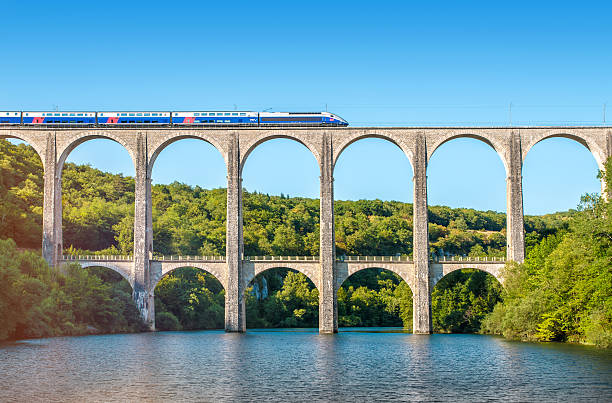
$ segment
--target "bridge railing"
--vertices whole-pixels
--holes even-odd
[[[335,260],[342,262],[342,261],[347,262],[411,262],[413,261],[412,257],[408,256],[340,256]]]
[[[181,255],[171,255],[167,256],[155,256],[151,259],[154,261],[196,261],[200,262],[204,261],[209,262],[217,262],[226,260],[226,256],[203,256]]]
[[[319,256],[244,256],[245,261],[259,262],[272,261],[291,261],[312,262],[319,262]]]
[[[481,257],[452,256],[443,256],[441,257],[434,257],[433,261],[437,263],[452,262],[477,262],[498,263],[502,263],[506,262],[506,257],[491,257],[487,256]]]
[[[133,261],[133,256],[127,255],[63,255],[62,258],[63,261]]]

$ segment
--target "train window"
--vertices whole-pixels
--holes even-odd
[[[240,113],[240,116],[246,116],[246,113]]]
[[[225,116],[230,116],[230,113],[225,113]]]
[[[68,116],[68,114],[66,113],[64,113],[60,116]]]
[[[150,116],[150,113],[145,113],[144,116]]]
[[[69,116],[75,116],[75,114],[74,113],[70,113]]]
[[[84,116],[82,115],[84,114],[81,113],[77,114],[77,116]]]
[[[199,116],[199,113],[194,113],[194,116]]]
[[[238,113],[232,113],[232,116],[238,116]]]
[[[121,113],[121,116],[127,116],[127,113]]]
[[[135,114],[134,113],[130,113],[129,116],[135,116]]]
[[[142,113],[137,113],[136,116],[142,116]]]
[[[152,113],[152,116],[157,116],[157,113]]]

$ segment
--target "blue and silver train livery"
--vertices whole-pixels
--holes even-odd
[[[36,111],[0,111],[0,125],[79,126],[117,127],[122,126],[199,126],[253,126],[257,127],[266,126],[347,126],[348,122],[337,115],[327,112],[267,112],[239,111],[180,111],[176,112],[164,111],[139,111],[92,112]]]
[[[131,124],[146,125],[168,125],[171,121],[171,112],[142,112],[97,112],[97,123],[104,126],[111,125],[127,125]]]
[[[19,111],[0,111],[0,124],[14,124],[12,125],[18,124],[16,125],[21,124],[21,112]]]
[[[258,121],[258,112],[238,111],[202,111],[200,112],[172,112],[172,123],[176,125],[198,125],[211,124],[224,125],[228,124],[257,125]]]
[[[59,125],[63,124],[84,125],[92,125],[96,123],[96,112],[70,112],[48,111],[39,112],[29,111],[24,111],[22,114],[22,124],[27,125]]]

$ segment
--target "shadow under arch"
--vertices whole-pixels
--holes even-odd
[[[467,132],[454,133],[444,138],[440,141],[432,144],[432,149],[429,143],[427,152],[428,156],[427,161],[427,165],[428,165],[436,151],[443,145],[453,140],[461,138],[468,138],[478,140],[490,146],[495,152],[504,166],[506,177],[509,175],[510,169],[508,161],[507,161],[503,152],[504,149],[502,145],[497,143],[497,141],[492,137],[490,138],[484,135],[473,133],[466,131]]]
[[[246,307],[246,318],[247,328],[313,328],[318,327],[319,304],[319,290],[308,274],[301,270],[281,264],[276,264],[257,270],[257,275],[248,277],[244,288]]]
[[[408,146],[404,144],[400,135],[396,138],[392,135],[381,133],[370,132],[350,138],[348,141],[341,143],[338,151],[334,150],[334,155],[333,168],[334,170],[339,159],[343,152],[353,144],[361,140],[368,139],[379,139],[387,141],[399,148],[408,159],[412,170],[414,171],[414,162],[413,164],[414,157],[412,151]]]
[[[178,136],[174,136],[165,140],[156,147],[149,156],[148,170],[147,174],[150,179],[152,176],[153,168],[158,157],[167,147],[181,140],[190,139],[200,140],[210,145],[220,153],[225,163],[225,175],[227,172],[227,156],[225,151],[214,137],[210,136],[206,133],[196,132],[198,133],[186,133]]]
[[[565,130],[554,130],[535,136],[529,137],[527,141],[522,142],[522,162],[524,163],[529,152],[537,144],[545,140],[553,138],[564,138],[575,141],[585,147],[590,152],[597,164],[600,170],[604,170],[604,166],[606,153],[594,140],[589,137],[585,136]]]
[[[308,137],[304,138],[285,132],[265,132],[257,138],[253,143],[248,146],[244,153],[241,153],[240,170],[240,176],[242,177],[244,167],[250,155],[257,147],[266,142],[277,139],[285,139],[292,140],[306,147],[314,157],[317,163],[318,167],[320,167],[321,159],[319,152],[314,144],[310,144]]]
[[[373,264],[358,267],[350,271],[350,275],[344,275],[342,280],[339,276],[336,293],[338,298],[338,321],[339,327],[402,327],[406,329],[412,329],[413,319],[413,290],[406,272],[390,266]]]
[[[477,265],[467,265],[463,267],[458,267],[449,271],[434,283],[431,294],[432,322],[434,332],[441,333],[475,333],[479,331],[482,319],[493,310],[496,304],[502,301],[501,297],[503,288],[500,275]]]

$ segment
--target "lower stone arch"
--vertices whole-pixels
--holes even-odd
[[[414,288],[410,279],[413,269],[412,265],[404,264],[389,265],[383,264],[364,264],[351,267],[340,271],[337,278],[337,287],[335,291],[338,301],[338,327],[400,326],[406,329],[413,329],[414,323]],[[352,277],[358,283],[346,284]],[[367,272],[375,274],[367,277]],[[367,289],[364,294],[363,287]]]
[[[503,299],[503,285],[500,279],[498,271],[493,267],[471,264],[473,265],[455,265],[447,269],[445,274],[431,288],[431,324],[435,333],[479,333],[486,318]]]
[[[304,264],[294,263],[252,263],[250,268],[248,263],[244,263],[243,267],[245,271],[244,281],[244,285],[243,289],[246,289],[257,276],[271,269],[287,269],[295,271],[305,275],[314,285],[319,291],[320,289],[318,274],[319,264],[303,263]]]
[[[93,262],[84,262],[80,264],[83,269],[90,267],[100,267],[109,269],[121,275],[130,285],[133,290],[134,284],[133,279],[130,273],[130,268],[123,268],[119,266],[108,263],[92,261]]]
[[[432,291],[438,282],[451,273],[465,269],[472,269],[485,272],[493,276],[503,286],[504,282],[503,275],[504,264],[480,264],[469,263],[465,264],[440,264],[438,269],[434,263],[434,272],[432,277],[431,286]]]
[[[222,329],[227,310],[226,283],[222,276],[224,272],[215,267],[211,267],[207,264],[182,262],[172,263],[153,262],[153,267],[149,293],[155,305],[154,312],[155,324],[157,330],[189,330]],[[178,275],[180,280],[177,288],[177,283],[171,282],[163,285],[161,280],[184,268],[184,273]],[[209,276],[202,279],[199,275],[193,276],[196,272],[205,274]],[[214,282],[208,281],[211,276]],[[185,312],[185,306],[190,308]]]
[[[414,294],[414,284],[412,274],[414,268],[414,264],[382,264],[366,263],[362,264],[344,263],[337,264],[338,269],[335,290],[336,293],[345,281],[353,275],[359,272],[370,269],[377,269],[389,271],[399,276],[410,288]]]
[[[245,318],[247,328],[313,328],[319,326],[319,315],[321,295],[317,284],[313,282],[309,270],[300,269],[290,264],[277,264],[264,264],[247,269],[242,298],[246,305]],[[264,273],[275,269],[288,271],[284,277],[278,276],[275,282],[272,277],[262,277]],[[299,275],[293,278],[292,282],[286,283],[292,273]],[[304,277],[307,282],[307,289],[304,289]],[[270,309],[271,302],[274,309]],[[260,282],[256,280],[261,276]],[[285,288],[288,283],[290,287]],[[281,298],[277,297],[279,292]],[[262,286],[256,288],[255,285]]]
[[[194,268],[209,274],[219,281],[219,282],[225,291],[227,288],[225,273],[212,265],[194,262],[192,263],[184,263],[163,263],[161,269],[153,275],[151,283],[151,291],[154,292],[155,288],[158,284],[160,280],[178,269],[185,268]]]

